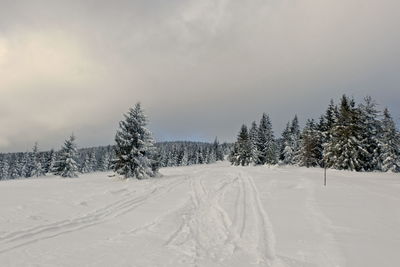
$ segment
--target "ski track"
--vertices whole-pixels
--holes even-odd
[[[221,179],[213,189],[207,189],[204,183],[204,177],[211,179],[216,179],[221,177],[201,175],[190,180],[191,188],[191,200],[184,209],[190,213],[184,215],[182,221],[177,230],[170,235],[165,245],[176,250],[184,255],[192,258],[193,266],[213,264],[224,266],[224,261],[234,257],[236,253],[246,254],[253,259],[252,265],[265,266],[284,266],[275,255],[275,239],[271,224],[261,202],[259,193],[251,176],[236,172],[223,175],[229,178]],[[236,192],[234,202],[235,206],[232,219],[224,208],[222,203],[225,193],[229,190]]]
[[[133,210],[142,205],[147,201],[158,197],[165,194],[186,181],[186,179],[176,178],[173,181],[161,186],[157,185],[144,194],[137,196],[128,194],[128,197],[124,198],[104,207],[82,216],[71,219],[58,221],[53,223],[40,225],[30,228],[9,233],[0,236],[0,254],[7,252],[11,250],[37,242],[80,230],[99,224],[103,222],[123,215]]]

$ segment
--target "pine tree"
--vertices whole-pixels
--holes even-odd
[[[10,164],[9,171],[8,170],[10,180],[11,179],[15,179],[19,177],[21,177],[21,173],[19,172],[21,169],[21,165],[18,161],[14,161],[13,164]]]
[[[55,163],[56,161],[56,154],[52,148],[47,154],[46,152],[46,160],[44,169],[45,173],[49,173],[53,172]]]
[[[42,176],[45,175],[45,172],[42,166],[42,165],[38,149],[38,144],[37,141],[34,145],[32,154],[32,163],[31,176],[36,177]]]
[[[147,120],[141,107],[140,103],[137,103],[133,109],[132,107],[125,116],[125,120],[120,122],[120,128],[117,132],[115,139],[116,143],[115,151],[116,159],[114,162],[114,171],[126,178],[133,177],[140,179],[150,177],[154,177],[157,173],[156,166],[159,164],[154,162],[155,161],[154,157],[156,153],[156,148],[154,145],[154,141],[150,131],[146,128]]]
[[[25,152],[27,153],[24,153],[18,162],[19,166],[21,166],[20,172],[18,176],[28,178],[32,176],[33,164],[33,158],[31,153],[29,152]]]
[[[234,149],[231,154],[230,156],[230,160],[233,165],[239,165],[246,166],[250,164],[252,155],[251,152],[251,147],[249,135],[246,125],[242,125],[236,141]]]
[[[258,127],[255,121],[253,121],[251,125],[251,127],[249,131],[249,135],[251,148],[251,161],[254,163],[258,162],[257,161],[258,156],[257,149],[258,130]]]
[[[360,171],[364,165],[362,159],[366,152],[362,146],[362,128],[360,122],[360,111],[356,108],[353,100],[349,100],[345,95],[343,95],[337,120],[330,132],[331,137],[328,143],[326,144],[324,152],[324,160],[327,166],[339,169]]]
[[[300,148],[299,153],[299,166],[314,167],[319,165],[319,159],[322,152],[321,148],[319,145],[319,141],[320,137],[316,126],[314,120],[308,120],[304,129],[303,129]]]
[[[204,164],[204,155],[201,147],[198,147],[196,154],[196,164]],[[176,163],[175,164],[176,166]]]
[[[398,132],[397,132],[395,124],[387,108],[386,107],[383,113],[382,126],[382,133],[379,142],[379,146],[381,151],[380,160],[382,163],[382,171],[388,172],[386,171],[399,172],[400,170],[400,137]]]
[[[272,129],[272,125],[268,115],[264,113],[260,121],[257,137],[257,158],[255,163],[259,165],[270,164],[276,164],[276,147]]]
[[[238,142],[236,141],[233,146],[233,147],[228,156],[229,163],[230,161],[232,165],[239,165],[238,161],[239,151]]]
[[[213,144],[213,150],[215,154],[214,156],[216,161],[223,161],[224,159],[224,155],[220,145],[217,137],[216,136]]]
[[[54,167],[54,174],[65,178],[70,177],[68,178],[78,177],[77,174],[78,169],[76,159],[77,154],[77,150],[75,142],[75,136],[71,135],[69,139],[64,142],[64,146],[62,148],[59,153],[59,158]]]
[[[80,168],[80,172],[83,173],[89,173],[93,171],[91,167],[91,163],[90,159],[89,154],[86,154]]]
[[[279,159],[285,164],[292,164],[294,156],[294,152],[292,146],[292,139],[291,134],[289,121],[286,126],[286,127],[282,133],[280,155]]]
[[[324,149],[325,139],[325,128],[324,130],[325,125],[325,121],[324,116],[321,116],[317,125],[316,126],[316,130],[315,130],[317,137],[316,141],[317,143],[316,145],[319,152],[317,156],[318,158],[318,164],[320,167],[324,167],[323,153]]]
[[[99,170],[98,165],[99,165],[98,162],[95,151],[94,150],[90,153],[89,162],[89,167],[91,172],[95,172]]]
[[[3,180],[8,179],[9,175],[9,166],[7,158],[3,158],[0,162],[0,180]]]
[[[378,170],[381,169],[381,163],[379,159],[380,152],[379,149],[379,140],[378,136],[381,131],[381,123],[378,118],[379,114],[380,114],[376,107],[376,103],[372,99],[372,98],[368,96],[364,98],[364,103],[360,105],[359,109],[361,113],[361,133],[362,143],[363,149],[367,152],[363,154],[362,160],[364,163],[363,170],[368,171]]]
[[[333,100],[331,99],[328,107],[324,115],[321,117],[319,125],[319,131],[321,132],[322,136],[322,142],[323,146],[330,142],[332,129],[335,124],[337,121],[339,112],[337,106],[335,105]]]
[[[328,132],[332,129],[336,122],[338,117],[339,113],[337,106],[335,105],[333,100],[331,98],[330,103],[326,111],[324,116],[325,124],[325,131]]]
[[[110,168],[110,156],[109,152],[106,152],[101,159],[100,166],[100,171],[108,171]]]
[[[299,159],[301,136],[300,128],[298,118],[296,114],[292,121],[290,127],[290,147],[292,151],[291,164],[297,164],[299,163]]]
[[[189,165],[189,159],[188,152],[186,148],[185,148],[181,151],[183,151],[183,153],[181,161],[181,166],[185,166]]]

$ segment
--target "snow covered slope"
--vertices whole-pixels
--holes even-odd
[[[0,266],[245,266],[394,266],[400,266],[400,175],[394,174],[341,172],[328,170],[328,187],[322,187],[323,170],[288,167],[232,167],[225,163],[212,165],[161,169],[163,178],[140,181],[121,181],[101,173],[84,175],[76,179],[65,179],[50,177],[26,180],[4,181],[0,183]]]

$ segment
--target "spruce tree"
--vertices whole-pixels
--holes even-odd
[[[213,148],[215,155],[215,160],[218,161],[223,161],[224,159],[224,155],[220,145],[217,137],[216,136],[213,144]]]
[[[46,152],[46,160],[44,168],[45,173],[49,173],[53,172],[55,163],[56,161],[56,154],[52,148],[47,154]]]
[[[380,160],[382,163],[382,171],[388,172],[386,171],[399,172],[400,170],[400,136],[396,129],[395,124],[387,108],[386,107],[383,113],[382,126],[382,133],[379,142],[379,146],[381,151]]]
[[[321,156],[322,151],[319,145],[320,136],[319,136],[317,128],[313,120],[308,120],[304,129],[303,129],[300,146],[299,153],[299,166],[314,167],[319,165],[319,159]]]
[[[282,133],[280,155],[279,159],[285,164],[292,164],[294,156],[294,152],[292,146],[292,141],[290,127],[289,121],[286,126],[286,127]]]
[[[362,146],[362,128],[360,124],[360,112],[355,106],[354,101],[347,98],[347,96],[343,95],[341,102],[337,120],[330,132],[330,141],[326,144],[324,152],[324,160],[327,166],[339,169],[360,171],[364,165],[362,159],[366,152]]]
[[[321,141],[323,145],[324,146],[330,142],[331,138],[332,129],[336,122],[337,122],[338,114],[338,109],[333,100],[331,99],[328,107],[324,115],[321,117],[319,125],[319,131],[320,131],[322,135],[322,139]]]
[[[376,107],[376,103],[372,99],[372,98],[368,96],[364,98],[364,103],[361,104],[359,108],[361,113],[361,121],[360,121],[362,129],[361,130],[362,146],[365,151],[362,156],[363,156],[362,160],[364,163],[363,170],[368,171],[378,170],[381,169],[379,141],[379,133],[381,133],[381,123],[378,118],[379,114],[380,114]]]
[[[1,162],[0,163],[0,180],[3,180],[8,179],[9,175],[9,166],[7,158],[3,158]]]
[[[33,160],[32,153],[28,152],[24,152],[22,156],[18,162],[21,167],[19,175],[19,177],[23,177],[28,178],[32,176],[33,164]]]
[[[249,135],[248,130],[246,125],[242,125],[236,141],[234,149],[232,152],[230,159],[232,164],[235,165],[239,165],[246,166],[250,164],[252,155],[251,152],[251,147]]]
[[[101,159],[100,164],[100,170],[103,171],[108,171],[110,168],[110,156],[109,152],[106,152]]]
[[[316,145],[318,149],[319,153],[318,154],[318,164],[320,167],[324,167],[323,153],[324,149],[325,139],[325,128],[324,130],[325,125],[325,121],[324,116],[321,116],[318,123],[317,122],[315,132],[317,136],[318,136],[316,140],[317,144]]]
[[[273,133],[272,129],[272,125],[268,115],[264,113],[261,118],[258,130],[257,137],[257,143],[256,141],[257,149],[257,157],[255,162],[257,165],[272,164],[276,164],[276,147]]]
[[[325,124],[325,131],[328,132],[332,129],[336,122],[338,117],[339,113],[337,106],[334,103],[333,98],[332,100],[331,98],[330,103],[326,111],[324,116]]]
[[[22,164],[20,159],[18,156],[18,154],[13,154],[9,157],[9,161],[8,178],[11,179],[15,179],[22,176],[22,172],[23,164]],[[21,154],[20,152],[19,154]]]
[[[21,166],[19,162],[15,161],[12,165],[10,165],[8,173],[9,174],[9,178],[11,179],[15,179],[19,177],[21,177],[21,173],[20,170]]]
[[[233,145],[233,147],[229,155],[228,154],[228,159],[231,163],[233,165],[239,165],[238,157],[239,155],[239,146],[237,140]]]
[[[290,127],[290,147],[292,155],[290,164],[298,164],[299,162],[300,145],[301,139],[300,141],[301,135],[300,128],[298,118],[296,114],[292,121]]]
[[[145,115],[141,107],[140,103],[137,103],[134,108],[131,108],[128,113],[124,115],[125,120],[121,121],[119,130],[117,132],[115,139],[116,142],[115,151],[116,158],[114,162],[114,171],[126,178],[134,177],[138,179],[141,179],[149,177],[154,177],[157,173],[157,168],[158,164],[154,158],[156,153],[156,148],[154,145],[154,140],[150,131],[146,128],[147,120]]]
[[[249,136],[251,148],[251,161],[254,163],[258,162],[257,161],[258,156],[257,149],[258,130],[258,127],[255,121],[253,121],[251,125],[251,127],[249,131]]]
[[[98,167],[99,164],[98,163],[95,151],[93,151],[90,153],[89,162],[89,167],[91,172],[94,172],[99,170]]]
[[[77,148],[75,142],[75,136],[72,134],[69,139],[68,139],[64,142],[64,146],[61,149],[59,153],[59,158],[54,167],[54,174],[65,178],[69,178],[78,177],[77,173],[78,169],[76,160],[77,156]]]
[[[181,166],[185,166],[189,165],[189,159],[188,152],[186,148],[185,148],[181,151],[183,151],[183,153],[181,161]]]
[[[33,161],[31,172],[31,176],[37,177],[45,175],[45,172],[42,166],[38,149],[38,144],[37,141],[34,145],[32,155],[32,163]]]
[[[80,170],[81,173],[89,173],[93,171],[91,167],[91,163],[89,154],[87,154],[84,156],[84,160],[82,162]]]

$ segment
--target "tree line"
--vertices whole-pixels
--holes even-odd
[[[258,125],[253,121],[249,130],[246,125],[242,125],[229,157],[230,162],[234,165],[256,165],[273,164],[294,165],[310,167],[327,167],[341,170],[362,171],[385,171],[400,172],[400,134],[388,109],[379,110],[375,101],[370,97],[365,97],[362,103],[357,104],[353,98],[343,95],[337,105],[332,99],[324,114],[320,116],[318,120],[308,119],[303,129],[300,129],[298,117],[296,115],[286,126],[279,138],[275,138],[271,121],[268,115],[264,113]]]
[[[223,159],[223,157],[229,153],[231,144],[226,143],[215,145],[215,143],[179,141],[171,141],[167,142],[160,142],[155,144],[159,152],[160,158],[160,167],[166,167],[187,166],[197,164],[209,164]],[[0,180],[36,177],[52,174],[56,174],[56,162],[60,162],[62,152],[52,150],[38,152],[38,146],[36,142],[31,152],[6,153],[0,154]],[[75,157],[76,164],[76,168],[72,169],[76,175],[80,173],[104,172],[113,170],[112,162],[114,157],[114,144],[107,146],[103,146],[77,149]]]
[[[59,151],[52,150],[40,152],[37,143],[34,144],[32,151],[21,153],[8,153],[0,154],[0,180],[35,177],[53,174],[65,177],[77,177],[79,173],[88,173],[114,170],[125,176],[141,178],[155,175],[156,170],[160,167],[182,166],[213,163],[224,158],[230,151],[230,144],[220,144],[216,138],[214,143],[198,142],[166,142],[154,143],[151,137],[151,133],[146,129],[146,119],[139,104],[125,116],[125,120],[121,122],[120,128],[116,136],[116,145],[103,146],[78,149],[74,135],[70,136]],[[141,170],[147,164],[151,164],[153,169]]]

